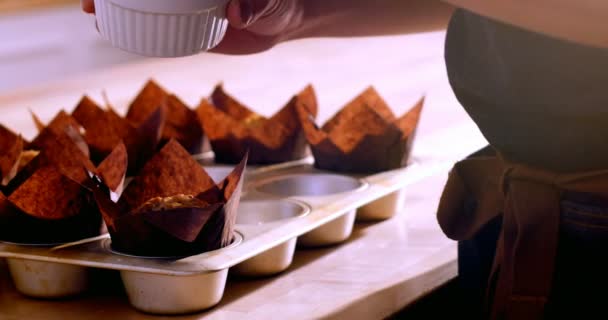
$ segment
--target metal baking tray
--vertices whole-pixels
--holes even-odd
[[[304,160],[269,166],[251,167],[246,169],[243,193],[239,207],[235,236],[232,244],[219,250],[182,258],[160,258],[132,256],[113,251],[109,234],[57,246],[30,246],[0,242],[0,257],[7,258],[9,269],[17,289],[26,295],[45,298],[56,298],[76,295],[87,289],[88,267],[119,270],[131,305],[142,311],[159,314],[179,314],[200,311],[214,306],[221,300],[229,272],[248,277],[270,276],[285,271],[290,266],[297,247],[320,247],[339,244],[349,239],[356,220],[376,220],[389,218],[403,208],[404,191],[410,184],[449,168],[450,162],[421,163],[414,160],[405,168],[368,176],[339,174],[315,169],[312,157]],[[213,155],[208,153],[196,157],[214,180],[219,181],[232,170],[231,166],[213,164]]]

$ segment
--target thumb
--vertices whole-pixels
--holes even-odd
[[[95,13],[94,1],[92,0],[81,0],[82,9],[87,13]]]
[[[227,17],[231,26],[237,29],[245,29],[272,10],[272,8],[278,4],[280,0],[231,0],[227,9]]]

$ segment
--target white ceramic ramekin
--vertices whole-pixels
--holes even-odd
[[[226,7],[228,0],[95,0],[96,17],[99,30],[103,37],[111,42],[113,46],[135,54],[157,57],[175,57],[192,55],[215,47],[223,38],[227,30]]]

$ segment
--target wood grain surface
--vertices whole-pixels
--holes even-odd
[[[10,12],[31,10],[32,9],[42,9],[50,7],[65,5],[69,5],[74,4],[80,2],[77,0],[0,0],[0,12],[5,13]]]

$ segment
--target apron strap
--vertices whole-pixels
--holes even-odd
[[[445,234],[455,240],[469,239],[491,220],[502,214],[503,222],[490,279],[497,279],[495,293],[488,292],[488,297],[493,297],[493,301],[489,301],[492,319],[542,319],[547,301],[551,290],[558,244],[560,219],[560,200],[564,191],[584,192],[608,196],[608,170],[592,172],[562,174],[531,167],[523,164],[509,162],[498,156],[485,156],[468,159],[457,163],[451,171],[438,208],[438,221]]]

